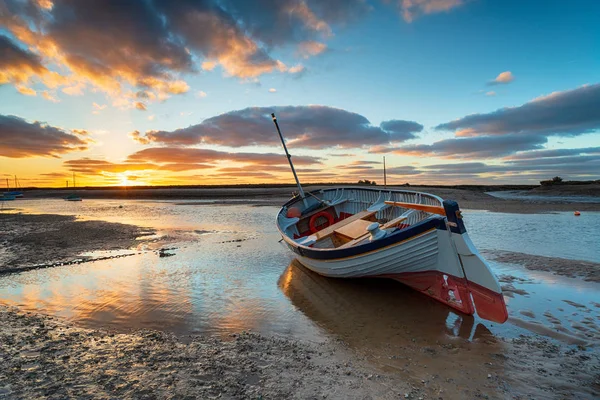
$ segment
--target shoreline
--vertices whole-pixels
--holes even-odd
[[[84,199],[141,200],[163,200],[176,201],[182,204],[189,204],[196,200],[216,201],[220,204],[240,204],[281,206],[292,197],[292,193],[297,190],[295,186],[282,186],[273,187],[254,186],[250,187],[178,188],[137,188],[133,187],[125,188],[109,188],[77,189],[77,193]],[[439,196],[444,199],[451,199],[457,201],[462,209],[483,210],[508,213],[532,213],[560,211],[600,211],[600,202],[562,202],[550,199],[538,198],[539,194],[546,193],[554,195],[558,193],[572,194],[568,186],[561,191],[555,189],[543,191],[535,189],[526,192],[531,194],[531,198],[515,199],[506,199],[486,194],[484,190],[495,188],[484,186],[472,188],[441,187],[431,186],[389,186],[388,189],[421,191]],[[65,196],[65,189],[38,189],[25,192],[27,199],[59,199]],[[306,192],[332,187],[334,185],[306,185],[304,188]],[[17,208],[20,201],[13,201],[8,207]],[[600,198],[599,192],[593,191],[589,192]],[[375,186],[374,189],[383,190],[382,186]]]

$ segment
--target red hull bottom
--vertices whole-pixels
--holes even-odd
[[[388,278],[396,280],[453,308],[461,312],[470,315],[474,315],[476,309],[478,314],[481,318],[495,322],[502,323],[508,319],[508,314],[503,295],[475,283],[471,282],[464,278],[460,278],[437,271],[426,271],[424,272],[412,272],[397,274],[393,274],[379,275],[378,277]]]

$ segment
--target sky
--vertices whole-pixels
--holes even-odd
[[[275,112],[302,182],[356,182],[363,178],[383,182],[382,159],[386,159],[388,184],[531,184],[560,175],[565,180],[600,180],[600,2],[593,0],[557,1],[465,0],[127,0],[0,0],[0,177],[14,187],[15,175],[20,186],[65,187],[76,176],[77,186],[291,183],[293,179],[270,114]]]

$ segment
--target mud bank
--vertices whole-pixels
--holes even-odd
[[[192,200],[216,201],[220,204],[238,204],[267,205],[280,206],[290,199],[293,192],[297,191],[296,186],[264,187],[258,187],[220,188],[202,187],[194,188],[122,188],[118,189],[112,188],[81,189],[77,191],[83,199],[104,199],[159,200],[175,200],[185,204]],[[567,203],[558,201],[541,200],[534,197],[526,200],[518,200],[504,199],[492,196],[483,191],[488,190],[503,190],[505,187],[476,187],[468,189],[464,188],[419,186],[389,186],[390,189],[420,191],[437,195],[445,199],[456,200],[463,209],[486,210],[497,212],[518,213],[532,213],[556,211],[600,211],[600,203],[574,202]],[[26,197],[33,199],[64,197],[64,190],[52,189],[38,189],[27,191]],[[303,188],[307,192],[326,188],[337,187],[334,185],[307,185]],[[560,187],[554,191],[561,194]],[[380,185],[374,188],[384,190]],[[535,194],[539,192],[528,191]],[[353,187],[345,185],[341,187]]]
[[[137,226],[99,221],[81,221],[72,216],[66,216],[46,214],[36,215],[15,213],[17,214],[0,214],[0,274],[39,267],[48,266],[52,264],[73,262],[75,259],[85,261],[88,257],[78,257],[81,253],[99,250],[117,250],[135,248],[141,243],[137,238],[143,236],[150,235],[155,232]]]
[[[548,257],[515,252],[496,250],[488,250],[484,252],[486,258],[499,262],[506,263],[519,264],[530,270],[537,270],[551,272],[558,275],[566,276],[572,278],[579,277],[587,281],[600,282],[600,264],[588,261],[564,259],[555,257]]]
[[[140,331],[127,334],[117,334],[101,330],[89,330],[70,327],[47,317],[22,313],[14,309],[0,307],[0,363],[0,397],[13,399],[38,398],[60,399],[71,398],[110,398],[245,399],[322,398],[367,399],[394,399],[410,392],[419,397],[420,393],[409,386],[383,376],[355,361],[349,361],[343,353],[329,344],[315,345],[245,332],[230,336],[229,340],[197,336],[191,337],[185,343],[170,334],[153,331]]]

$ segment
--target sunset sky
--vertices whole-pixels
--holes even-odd
[[[558,175],[566,179],[600,179],[600,1],[424,0],[28,0],[0,0],[0,179],[18,177],[21,186],[64,186],[74,171],[79,185],[119,185],[281,183],[294,181],[269,114],[275,111],[302,182],[355,182],[364,178],[382,182],[382,157],[386,156],[390,184],[533,183]]]

